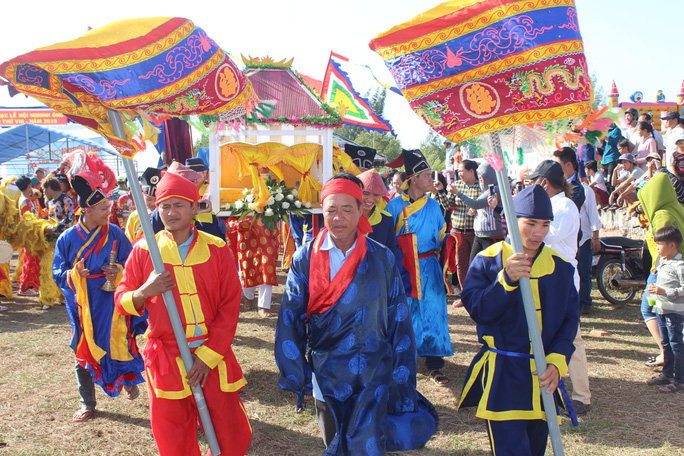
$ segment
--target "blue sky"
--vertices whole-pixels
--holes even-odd
[[[167,0],[163,2],[120,0],[110,4],[71,0],[67,8],[57,8],[52,1],[38,0],[31,3],[28,11],[21,8],[27,3],[13,1],[3,7],[4,24],[0,32],[0,62],[39,47],[71,39],[85,33],[88,26],[97,27],[113,21],[134,17],[177,16],[190,18],[227,51],[239,58],[240,54],[255,56],[270,55],[278,60],[295,56],[294,69],[321,80],[331,50],[357,61],[370,65],[379,78],[388,83],[392,81],[380,57],[368,48],[368,42],[378,34],[417,15],[439,3],[428,1],[389,0],[301,1],[263,0],[251,2]],[[684,18],[684,0],[652,0],[648,2],[632,0],[576,0],[580,25],[590,72],[595,72],[606,93],[615,79],[623,102],[636,90],[643,91],[646,102],[653,100],[658,89],[664,90],[668,101],[675,101],[684,77],[681,40],[681,23]],[[416,147],[428,132],[428,127],[411,110],[404,98],[390,94],[387,101],[386,113],[405,148]],[[349,73],[357,89],[363,93],[375,83],[365,70],[353,70]],[[29,106],[36,102],[21,95],[10,99],[5,88],[0,88],[0,106]]]

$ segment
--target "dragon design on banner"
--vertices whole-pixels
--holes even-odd
[[[397,26],[371,41],[370,47],[380,55],[415,112],[444,137],[459,142],[496,130],[514,126],[580,116],[590,111],[592,91],[578,25],[574,0],[498,0],[458,1],[454,0],[437,6],[406,23]]]

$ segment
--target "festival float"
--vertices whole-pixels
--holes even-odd
[[[261,103],[256,113],[226,124],[225,130],[220,122],[210,139],[209,165],[210,171],[210,191],[213,207],[221,207],[220,216],[227,216],[231,214],[229,206],[242,197],[244,189],[254,193],[256,211],[263,211],[266,202],[271,195],[265,183],[269,178],[285,183],[286,187],[296,189],[302,202],[317,207],[319,198],[318,193],[322,184],[333,175],[333,155],[340,157],[340,150],[333,144],[333,129],[341,125],[341,117],[335,110],[321,100],[314,90],[305,83],[303,78],[292,69],[293,59],[275,62],[271,57],[259,58],[242,58],[245,65],[244,72]],[[209,117],[202,117],[201,120],[219,120]]]
[[[630,108],[635,108],[639,114],[648,114],[652,117],[654,129],[661,130],[661,113],[665,113],[669,111],[675,111],[682,114],[684,106],[684,81],[683,81],[678,93],[676,102],[668,102],[663,90],[658,90],[656,94],[653,102],[645,101],[644,94],[640,91],[636,91],[629,97],[629,101],[619,102],[620,95],[617,88],[615,80],[613,81],[607,98],[609,107],[614,110],[619,110],[624,111]]]

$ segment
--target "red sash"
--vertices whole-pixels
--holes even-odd
[[[330,277],[330,265],[329,252],[320,248],[328,229],[324,227],[313,242],[310,265],[309,278],[310,297],[307,312],[307,319],[313,313],[324,313],[336,303],[352,281],[358,267],[366,254],[366,237],[359,232],[357,236],[356,246],[331,282]]]

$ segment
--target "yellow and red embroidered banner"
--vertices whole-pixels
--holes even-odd
[[[161,17],[124,20],[95,29],[76,39],[38,49],[10,60],[0,65],[0,75],[4,76],[13,88],[46,104],[76,122],[97,131],[107,139],[127,158],[132,158],[140,146],[133,137],[119,138],[115,136],[107,115],[108,109],[115,109],[128,118],[149,114],[165,116],[215,115],[225,121],[240,117],[253,108],[258,100],[248,79],[231,61],[227,55],[202,29],[197,27],[189,19]]]
[[[371,41],[370,47],[382,57],[402,92],[413,108],[432,128],[448,139],[459,142],[496,130],[523,124],[580,116],[591,110],[592,90],[578,24],[574,0],[454,0],[442,4],[380,35]]]

